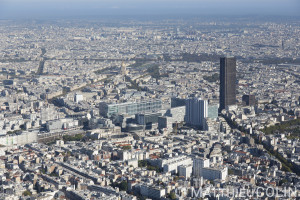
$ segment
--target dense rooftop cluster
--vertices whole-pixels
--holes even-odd
[[[0,199],[118,199],[122,200],[147,199],[195,199],[213,197],[222,199],[273,198],[269,190],[276,190],[278,199],[299,198],[300,184],[300,121],[300,80],[300,23],[292,20],[280,21],[253,21],[245,19],[228,20],[164,20],[157,22],[123,20],[109,25],[103,21],[62,21],[45,23],[0,21],[0,189]],[[230,106],[218,113],[220,76],[220,56],[234,55],[237,60],[236,105]],[[198,109],[190,110],[190,105],[196,105]],[[242,190],[254,191],[250,196]]]

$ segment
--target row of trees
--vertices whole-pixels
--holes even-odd
[[[147,69],[148,74],[152,76],[152,78],[160,79],[162,77],[168,77],[168,74],[160,74],[159,70],[159,66],[158,65],[154,65],[150,67]]]
[[[63,139],[66,143],[66,141],[81,141],[82,140],[84,136],[81,134],[77,134],[73,136],[69,135],[65,135],[64,134]]]
[[[279,133],[282,132],[286,132],[286,131],[290,132],[294,135],[298,137],[300,137],[300,118],[298,119],[287,121],[279,124],[273,125],[275,126],[266,127],[262,130],[266,135]]]
[[[141,91],[144,89],[140,87],[136,82],[137,81],[130,80],[132,79],[128,76],[125,76],[125,80],[126,82],[130,82],[131,86],[128,87],[128,89],[136,89],[137,91]]]
[[[172,60],[170,56],[168,55],[164,55],[164,60],[167,61],[181,61],[194,62],[198,62],[209,61],[216,62],[220,60],[220,56],[222,55],[213,54],[201,53],[201,54],[183,53],[178,56],[182,58],[175,59],[177,60]]]
[[[278,151],[275,151],[270,148],[266,143],[262,143],[256,136],[252,136],[255,141],[256,144],[261,144],[265,147],[264,148],[268,153],[269,154],[277,158],[282,164],[282,169],[287,172],[293,172],[297,174],[298,175],[300,175],[300,170],[278,153]],[[231,128],[235,128],[241,130],[239,131],[245,132],[237,125],[238,124],[225,116],[223,116]],[[290,125],[299,123],[298,118],[298,120],[294,120],[287,122],[286,123]]]
[[[112,67],[109,67],[98,70],[93,73],[97,74],[101,74],[111,71],[116,70],[119,68],[116,66]]]
[[[122,149],[125,150],[131,150],[131,145],[125,145],[127,146],[122,146]]]
[[[203,79],[209,82],[217,82],[215,81],[219,80],[219,74],[217,73],[212,74],[214,75],[208,76],[203,76]]]

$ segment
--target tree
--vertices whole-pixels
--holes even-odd
[[[128,187],[128,186],[126,181],[122,181],[119,185],[119,189],[123,191],[127,191]]]
[[[178,175],[177,177],[176,175],[173,179],[174,182],[177,182],[179,179]]]
[[[300,138],[300,128],[299,130],[300,123],[300,119],[297,119],[288,121],[284,122],[280,123],[282,124],[277,124],[273,126],[267,127],[265,127],[262,131],[266,134],[273,134],[277,132],[283,132],[287,131],[292,133],[292,136]]]
[[[127,191],[128,187],[127,182],[125,181],[120,182],[122,183],[116,183],[116,182],[111,184],[112,187],[117,187],[122,191]]]
[[[232,169],[228,169],[228,174],[230,175],[234,174],[234,171]]]
[[[57,173],[53,172],[49,174],[49,176],[54,177],[59,177],[59,175]]]
[[[33,194],[29,191],[27,190],[23,192],[23,195],[26,196],[31,196]]]
[[[141,167],[146,167],[147,165],[147,161],[145,160],[139,160],[138,162],[138,166]]]
[[[80,141],[83,137],[83,135],[81,134],[76,134],[75,136],[65,135],[63,136],[63,140],[66,141]]]
[[[131,145],[125,145],[127,146],[123,146],[122,149],[125,150],[130,150],[131,149]]]
[[[176,199],[176,195],[174,191],[170,193],[170,199],[175,200]]]
[[[147,168],[147,170],[153,171],[160,172],[159,167],[158,166],[154,166],[148,165]]]
[[[286,179],[281,179],[279,182],[279,186],[282,186],[283,184],[288,182],[288,180]]]
[[[208,81],[209,82],[217,82],[215,81],[219,80],[219,74],[217,73],[212,74],[214,75],[208,76],[203,76],[203,79]]]
[[[154,65],[150,67],[147,69],[147,72],[150,73],[148,74],[152,76],[152,78],[160,79],[162,77],[168,77],[168,76],[167,72],[166,74],[160,74],[159,70],[159,66],[158,65]]]

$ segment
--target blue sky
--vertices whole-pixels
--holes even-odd
[[[98,15],[161,15],[165,14],[178,15],[188,14],[197,15],[296,15],[300,16],[300,0],[0,0],[0,18],[27,18],[60,17],[66,16],[71,17]]]

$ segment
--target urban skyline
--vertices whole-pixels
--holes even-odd
[[[291,0],[237,1],[205,0],[145,1],[81,1],[42,1],[0,0],[0,199],[9,200],[47,199],[86,200],[149,200],[184,199],[188,200],[211,199],[295,199],[300,197],[300,38],[300,21],[296,13],[298,2]]]

